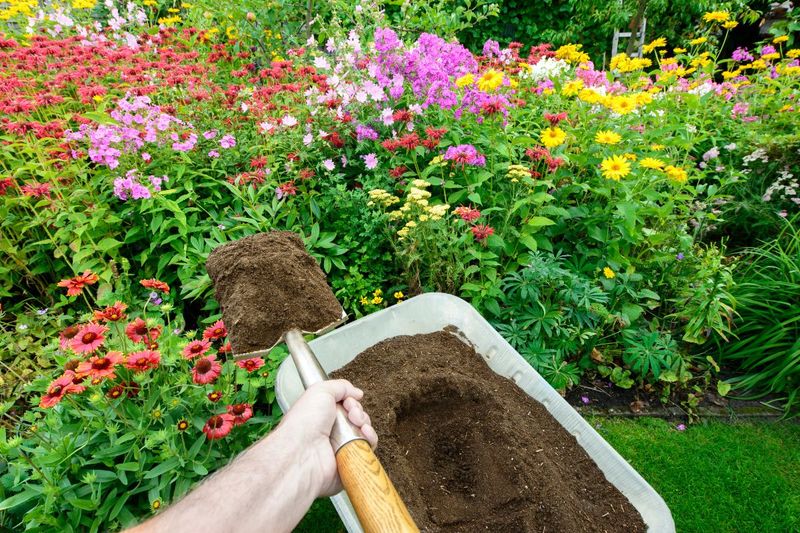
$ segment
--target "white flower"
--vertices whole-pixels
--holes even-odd
[[[287,127],[291,127],[295,126],[299,123],[298,122],[296,118],[290,115],[286,115],[282,118],[281,122],[283,126]]]
[[[309,134],[304,135],[303,140],[303,144],[307,146],[311,144],[313,141],[313,135],[309,133]]]
[[[316,56],[313,61],[315,68],[323,70],[327,70],[330,69],[330,65],[329,61],[325,58],[321,56]]]
[[[274,129],[274,125],[266,121],[262,122],[261,122],[259,126],[263,134],[264,133],[268,133]]]
[[[333,171],[335,168],[335,164],[331,159],[327,159],[323,161],[323,166],[329,171]]]

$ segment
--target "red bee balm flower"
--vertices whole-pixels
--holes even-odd
[[[61,280],[58,284],[59,287],[67,288],[67,296],[76,296],[81,294],[82,290],[85,285],[91,285],[96,283],[99,279],[97,275],[86,269],[83,274],[70,279]]]
[[[219,320],[204,330],[203,334],[203,338],[211,341],[223,338],[227,336],[227,329],[222,320]]]
[[[143,287],[161,291],[168,294],[170,290],[169,286],[164,282],[154,279],[147,279],[139,281]]]
[[[105,339],[103,334],[108,331],[108,327],[97,324],[91,323],[82,327],[80,331],[70,340],[70,347],[77,353],[90,353],[94,351],[102,345]]]
[[[479,218],[481,214],[479,210],[464,206],[458,206],[453,212],[463,220],[467,222],[473,222]]]
[[[213,383],[221,373],[222,368],[219,362],[215,361],[215,355],[211,355],[198,359],[192,371],[193,381],[198,384],[206,384]]]
[[[487,225],[477,225],[470,228],[476,240],[482,241],[494,234],[494,229]]]
[[[211,416],[203,427],[203,431],[209,440],[220,439],[228,435],[233,427],[233,416],[227,413],[225,414]]]
[[[234,425],[239,425],[244,423],[248,420],[253,416],[252,405],[245,403],[241,403],[243,404],[227,405],[227,413],[234,417],[233,422]]]
[[[183,352],[183,356],[187,359],[191,359],[198,356],[205,354],[211,347],[211,343],[206,340],[195,340],[190,342],[184,347]]]
[[[148,328],[146,323],[142,318],[137,318],[127,325],[125,331],[127,336],[134,342],[149,342],[153,341],[159,337],[161,332],[161,327],[159,326]]]
[[[125,364],[126,368],[139,372],[143,372],[149,370],[149,369],[158,367],[161,357],[159,351],[146,350],[137,352],[128,355]]]
[[[127,318],[124,312],[127,308],[127,305],[121,302],[117,301],[113,305],[101,310],[94,310],[93,312],[95,320],[107,322],[115,322]]]
[[[67,370],[64,374],[52,382],[48,387],[47,391],[42,397],[40,401],[40,407],[45,408],[49,408],[54,406],[59,403],[66,394],[83,392],[86,387],[72,383],[75,376],[74,372]]]
[[[261,367],[265,364],[261,356],[252,358],[236,361],[236,365],[250,373],[256,370]]]
[[[93,378],[104,378],[113,379],[116,377],[115,372],[116,365],[123,362],[122,353],[117,351],[110,351],[104,356],[95,356],[86,361],[80,363],[76,370],[76,374],[80,376],[89,376]]]

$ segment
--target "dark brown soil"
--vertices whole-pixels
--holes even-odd
[[[424,335],[394,337],[371,347],[346,366],[334,373],[334,377],[348,379],[366,391],[363,403],[380,437],[377,453],[421,530],[430,532],[634,532],[647,530],[638,512],[618,490],[609,483],[593,461],[542,405],[529,397],[511,381],[494,373],[473,349],[445,331]]]
[[[300,237],[292,232],[273,231],[249,236],[214,249],[207,260],[206,267],[215,287],[215,296],[222,309],[223,319],[229,330],[229,337],[234,353],[241,353],[268,348],[274,345],[286,331],[294,327],[310,332],[318,330],[340,319],[342,315],[342,308],[327,284],[326,277],[313,257],[308,254]]]

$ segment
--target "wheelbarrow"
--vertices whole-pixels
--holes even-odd
[[[444,293],[427,293],[372,314],[318,337],[309,343],[324,370],[329,373],[344,366],[369,347],[389,338],[402,335],[426,334],[446,329],[456,331],[463,341],[471,345],[493,371],[514,381],[523,391],[546,407],[550,414],[571,434],[595,462],[608,480],[624,495],[637,510],[651,533],[674,533],[675,527],[671,513],[662,498],[592,427],[573,407],[569,405],[473,307],[462,299]],[[276,396],[280,407],[285,412],[299,399],[304,389],[292,358],[287,358],[280,366],[276,380]],[[343,491],[330,499],[349,533],[364,533],[347,494]]]

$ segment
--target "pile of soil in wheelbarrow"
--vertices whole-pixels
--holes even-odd
[[[229,337],[234,353],[242,353],[268,348],[275,344],[284,333],[294,327],[307,331],[316,331],[341,319],[342,308],[327,284],[326,277],[315,260],[307,253],[300,237],[293,232],[274,231],[252,235],[218,247],[210,253],[206,266],[215,288],[215,296],[222,309],[223,319],[229,330]]]
[[[608,480],[573,437],[539,404],[510,381],[494,373],[474,350],[453,335],[444,331],[425,335],[394,337],[366,350],[331,377],[348,379],[364,390],[363,408],[369,413],[380,440],[376,452],[421,530],[447,532],[635,532],[647,530],[638,512]]]

